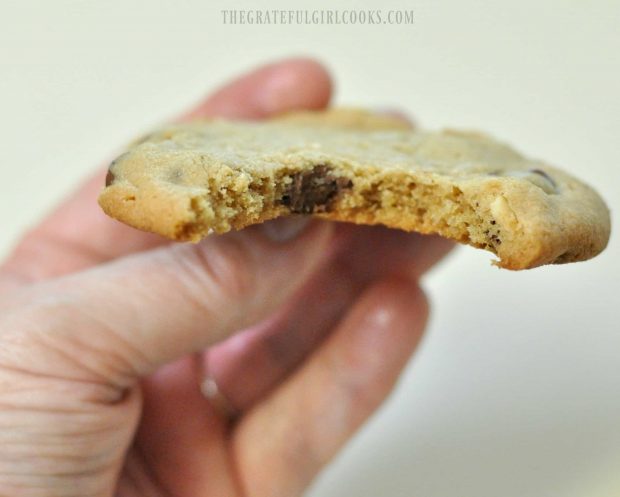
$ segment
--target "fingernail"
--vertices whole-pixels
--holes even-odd
[[[262,231],[266,237],[272,241],[279,242],[286,242],[295,238],[301,234],[312,219],[310,217],[302,216],[289,216],[268,221],[262,224],[261,227]]]
[[[268,115],[280,113],[284,110],[298,106],[299,96],[297,89],[298,85],[298,74],[288,71],[280,71],[274,73],[265,83],[257,98],[257,102],[263,112]]]

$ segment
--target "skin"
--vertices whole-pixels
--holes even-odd
[[[428,314],[427,300],[417,284],[419,277],[451,248],[447,241],[375,227],[362,227],[299,219],[275,221],[222,236],[212,236],[195,245],[169,243],[156,236],[131,229],[103,215],[95,202],[106,173],[101,169],[20,242],[0,271],[0,496],[84,496],[272,497],[300,495],[328,462],[387,397],[421,337]],[[319,109],[327,106],[333,85],[324,67],[309,59],[290,59],[259,68],[223,87],[180,119],[214,115],[256,119],[293,109]],[[200,385],[208,371],[227,399],[226,405],[202,395]]]

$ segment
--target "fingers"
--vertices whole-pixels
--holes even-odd
[[[355,270],[359,278],[365,278],[369,280],[377,276],[384,276],[394,273],[417,280],[454,248],[454,242],[435,235],[424,235],[386,228],[382,226],[348,226],[353,232],[349,239],[348,246],[343,248],[343,263]]]
[[[326,107],[331,97],[332,83],[329,74],[323,65],[312,59],[306,58],[297,58],[282,61],[264,66],[228,84],[216,92],[202,104],[185,114],[181,120],[185,120],[215,115],[234,118],[257,119],[295,109],[320,109]]]
[[[19,366],[21,357],[28,357],[28,366],[36,373],[113,386],[115,395],[158,367],[190,353],[199,351],[225,338],[232,332],[264,319],[295,292],[330,254],[332,223],[316,221],[298,225],[273,223],[224,236],[210,238],[197,245],[177,245],[130,256],[93,269],[23,290],[22,300],[28,304],[4,313],[0,337],[0,364]]]
[[[427,316],[427,305],[424,296],[415,283],[405,280],[392,278],[376,284],[363,294],[335,332],[296,373],[242,419],[234,435],[233,448],[247,494],[253,497],[271,497],[300,495],[317,473],[338,451],[367,418],[372,414],[389,393],[420,338]]]
[[[436,262],[454,245],[450,241],[437,237],[405,233],[380,227],[336,225],[336,229],[347,238],[340,248],[342,254],[313,277],[276,316],[261,325],[236,335],[212,348],[207,355],[205,368],[208,375],[215,380],[219,389],[237,412],[245,411],[289,375],[338,323],[349,307],[366,286],[373,281],[391,274],[407,275],[415,281]]]
[[[236,491],[235,473],[225,440],[227,427],[224,420],[218,417],[198,388],[201,377],[201,365],[192,357],[188,357],[160,369],[143,383],[144,404],[142,417],[132,450],[127,459],[126,468],[119,484],[118,495],[164,495],[169,490],[180,496],[228,496],[239,495]],[[157,475],[155,481],[160,487],[148,489],[147,485],[142,485],[142,492],[136,492],[136,482],[153,481],[152,475]]]
[[[0,287],[11,288],[18,284],[71,273],[126,254],[148,249],[168,242],[164,238],[136,230],[106,216],[97,204],[96,199],[105,181],[106,170],[100,170],[43,222],[24,237],[2,269],[5,281],[0,281]],[[293,109],[314,109],[326,106],[331,95],[331,81],[327,72],[319,63],[312,60],[299,58],[286,60],[262,67],[233,81],[181,118],[184,119],[209,116],[224,116],[234,118],[261,118]]]
[[[11,289],[17,285],[38,281],[75,272],[122,255],[136,252],[167,244],[169,241],[157,235],[140,231],[107,217],[98,206],[96,199],[105,181],[106,170],[99,170],[38,226],[24,236],[8,259],[0,268],[0,293],[5,289]]]
[[[236,335],[209,350],[206,355],[205,373],[216,382],[219,391],[224,395],[227,404],[236,412],[242,412],[246,410],[289,375],[335,326],[363,287],[348,270],[336,262],[323,269],[274,317],[254,328]]]

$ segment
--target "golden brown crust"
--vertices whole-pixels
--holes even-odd
[[[591,188],[567,174],[538,161],[526,159],[508,147],[478,133],[447,131],[432,133],[407,129],[403,121],[356,110],[340,110],[298,113],[259,123],[237,123],[215,120],[168,127],[135,144],[111,166],[112,180],[98,199],[105,213],[140,229],[156,232],[175,240],[197,240],[211,232],[224,232],[292,213],[312,214],[324,218],[361,224],[380,224],[409,231],[439,234],[498,254],[500,267],[518,269],[588,259],[606,247],[610,229],[609,213],[603,201]]]
[[[406,130],[412,128],[411,123],[402,118],[395,115],[371,113],[362,109],[342,108],[332,108],[327,110],[319,112],[315,111],[300,111],[281,114],[271,119],[298,125],[310,125],[329,126],[371,131],[386,130]]]

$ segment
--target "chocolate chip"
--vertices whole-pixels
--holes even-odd
[[[557,189],[557,186],[555,182],[545,171],[538,169],[530,169],[530,172],[541,176],[547,180],[553,187],[555,189]]]
[[[558,191],[555,181],[545,172],[539,169],[532,169],[525,171],[508,171],[503,174],[505,176],[520,178],[528,181],[548,194],[556,194]]]
[[[129,153],[130,152],[125,152],[125,153],[119,156],[110,163],[106,177],[106,183],[105,181],[106,186],[110,186],[115,180],[116,178],[112,170],[117,163],[118,163],[126,157]]]
[[[352,181],[347,178],[337,177],[332,174],[330,169],[324,164],[315,165],[311,171],[303,171],[292,175],[292,181],[287,187],[280,200],[281,204],[287,206],[292,213],[307,214],[322,212],[329,212],[332,204],[339,194],[344,190],[350,189],[353,185]]]

